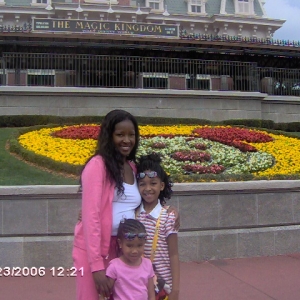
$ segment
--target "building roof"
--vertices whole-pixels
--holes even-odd
[[[223,1],[225,2],[225,10],[227,14],[235,15],[235,8],[234,1],[236,0],[206,0],[205,8],[207,16],[217,15],[222,13],[221,5]],[[167,6],[169,13],[174,14],[178,14],[182,15],[187,14],[187,6],[188,0],[164,0],[164,2]],[[33,1],[31,0],[6,0],[5,2],[6,6],[31,6]],[[262,7],[261,0],[254,0],[254,12],[256,16],[260,17],[264,16],[264,11],[263,13]],[[52,0],[52,3],[75,3],[78,1],[66,0]],[[139,3],[141,7],[146,7],[146,0],[136,0],[136,3]],[[84,4],[84,0],[81,0],[81,3]],[[102,4],[104,3],[99,3]]]

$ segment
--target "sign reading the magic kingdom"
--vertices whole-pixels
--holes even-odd
[[[40,19],[37,18],[33,19],[32,30],[34,32],[58,32],[81,33],[106,34],[132,35],[147,36],[151,36],[172,37],[174,38],[179,37],[179,30],[178,25],[158,24],[124,22],[102,21],[79,20],[65,19]]]

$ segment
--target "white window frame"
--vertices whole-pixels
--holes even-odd
[[[53,69],[28,69],[27,71],[27,75],[43,76],[44,75],[51,76],[55,76],[55,70]]]
[[[194,81],[194,85],[197,81],[202,80],[208,81],[209,87],[208,91],[209,90],[211,90],[212,84],[212,80],[211,82],[212,77],[211,75],[201,74],[196,74],[195,78],[194,76],[195,83]],[[187,74],[185,75],[186,81],[188,80],[192,79],[191,78],[189,74]],[[186,83],[186,85],[188,85],[187,82]],[[207,90],[206,88],[205,90]]]
[[[206,0],[186,0],[188,5],[188,13],[191,14],[206,14],[206,7],[205,9]]]
[[[50,0],[32,0],[31,6],[32,4],[32,6],[45,7],[48,5],[49,1]],[[46,3],[40,3],[37,1],[43,1]]]
[[[118,0],[81,0],[81,3],[98,4],[118,4]]]
[[[235,10],[236,14],[249,15],[253,15],[254,13],[254,1],[252,0],[235,0]]]
[[[41,5],[47,5],[48,4],[48,0],[32,0],[32,4]]]
[[[141,77],[146,78],[169,78],[169,73],[152,72],[144,72],[140,74],[143,76]]]
[[[147,7],[151,7],[151,10],[156,11],[163,11],[164,9],[164,1],[162,0],[146,0],[146,5]]]

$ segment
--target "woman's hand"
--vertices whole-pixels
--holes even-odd
[[[101,270],[92,273],[95,285],[98,292],[100,294],[104,297],[110,297],[112,288],[112,285],[109,280],[106,276],[105,270]]]
[[[82,221],[82,211],[81,208],[78,214],[78,221]]]
[[[177,231],[179,230],[180,226],[180,216],[178,211],[177,208],[176,208],[172,206],[165,206],[165,207],[167,210],[168,214],[173,213],[174,213],[176,219],[175,220],[175,228],[173,228]]]

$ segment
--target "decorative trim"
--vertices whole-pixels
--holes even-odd
[[[220,14],[227,14],[226,9],[226,0],[221,0]]]
[[[264,7],[265,3],[265,0],[258,0],[258,2],[263,13],[263,17],[266,17],[267,15],[266,11]]]

